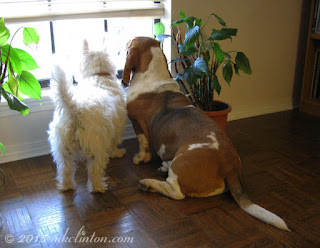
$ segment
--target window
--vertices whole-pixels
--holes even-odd
[[[36,60],[40,68],[32,72],[39,80],[44,88],[48,84],[51,72],[51,64],[62,62],[61,64],[68,67],[66,70],[70,72],[78,71],[79,59],[82,53],[82,42],[84,38],[88,38],[90,47],[94,48],[99,47],[100,49],[103,38],[107,45],[107,49],[118,69],[122,69],[125,62],[125,51],[126,43],[135,36],[153,36],[153,24],[159,18],[161,18],[164,12],[161,1],[154,2],[149,0],[131,1],[118,0],[94,1],[74,0],[76,1],[56,0],[23,0],[19,1],[7,0],[0,3],[0,16],[4,16],[6,25],[12,33],[22,26],[29,26],[35,28],[39,33],[40,37],[40,41],[37,47],[27,48],[22,43],[22,32],[18,33],[12,44],[13,47],[21,47],[29,52]]]

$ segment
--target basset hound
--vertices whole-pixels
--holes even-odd
[[[133,164],[145,163],[151,160],[151,148],[159,155],[163,162],[160,170],[169,172],[166,181],[161,181],[153,179],[144,179],[139,182],[139,186],[142,190],[160,193],[174,199],[182,199],[186,197],[206,197],[220,194],[229,189],[237,204],[247,213],[267,223],[284,230],[289,230],[285,222],[278,216],[255,204],[249,199],[240,182],[241,164],[238,154],[225,132],[220,129],[217,124],[208,117],[199,109],[193,106],[187,97],[181,92],[178,84],[171,78],[168,68],[166,58],[161,49],[158,40],[146,37],[137,37],[128,43],[127,57],[123,74],[123,84],[129,86],[127,96],[127,106],[128,114],[138,138],[139,144],[139,153],[134,156]]]

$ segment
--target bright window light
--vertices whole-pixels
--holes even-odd
[[[79,68],[79,64],[82,54],[82,46],[84,38],[88,39],[90,49],[98,50],[106,48],[118,70],[123,68],[125,63],[126,49],[126,44],[133,38],[137,36],[144,36],[153,37],[153,27],[154,19],[150,18],[111,18],[107,19],[91,19],[54,21],[51,25],[51,30],[49,21],[27,23],[22,24],[25,27],[32,27],[36,29],[41,37],[37,47],[27,48],[22,41],[22,30],[19,31],[13,41],[12,46],[17,48],[21,48],[27,51],[34,57],[40,68],[31,72],[40,80],[50,78],[52,66],[53,63],[59,63],[69,73],[76,74]],[[21,24],[7,24],[12,36],[16,30],[22,26]]]

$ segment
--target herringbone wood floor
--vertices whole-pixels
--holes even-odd
[[[188,198],[181,201],[174,201],[158,194],[142,192],[136,187],[140,178],[163,178],[156,172],[161,162],[157,158],[145,165],[132,165],[132,156],[138,149],[136,139],[123,142],[129,153],[122,159],[112,160],[107,169],[110,190],[104,194],[89,194],[86,189],[86,172],[82,164],[77,173],[77,191],[61,193],[55,188],[55,166],[50,155],[0,165],[7,175],[7,183],[0,190],[0,211],[4,217],[5,224],[0,236],[0,247],[83,247],[100,246],[92,243],[50,242],[54,238],[73,237],[79,236],[93,237],[133,237],[133,243],[113,243],[100,244],[101,247],[272,247],[320,247],[320,119],[294,111],[289,111],[229,122],[227,132],[237,149],[243,161],[243,185],[253,201],[282,217],[287,223],[292,232],[281,231],[261,222],[243,212],[236,204],[229,193],[203,199]],[[10,245],[3,240],[7,234],[12,234],[16,240]],[[32,241],[27,245],[27,237]]]

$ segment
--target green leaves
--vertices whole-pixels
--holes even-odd
[[[9,55],[9,62],[12,67],[13,71],[17,73],[19,76],[22,72],[22,66],[19,55],[17,53],[15,49],[13,48],[8,44],[7,44],[1,48],[2,52],[2,61],[6,61],[7,56]]]
[[[183,76],[190,86],[192,86],[197,80],[197,76],[194,72],[192,66],[187,68],[186,68],[184,72],[184,75]]]
[[[0,21],[0,47],[4,46],[7,42],[10,36],[10,31],[5,27],[4,22],[4,18],[1,18]]]
[[[189,84],[191,85],[196,82],[197,79],[202,77],[205,74],[209,72],[209,70],[207,64],[201,57],[197,58],[191,66],[185,69],[184,77]]]
[[[197,18],[190,16],[192,17],[186,17],[185,12],[182,10],[178,10],[174,12],[173,15],[177,12],[179,12],[181,19],[180,19],[176,21],[172,22],[171,26],[177,26],[182,23],[186,23],[187,28],[192,28],[194,25],[195,20],[197,20],[196,23],[196,25],[201,26],[200,23],[202,24],[201,19],[198,18],[198,21]]]
[[[194,73],[198,76],[202,76],[204,74],[208,73],[209,70],[207,65],[205,61],[201,58],[200,57],[196,59],[192,66],[193,68]]]
[[[31,98],[41,100],[41,87],[38,81],[34,76],[34,75],[29,72],[25,71],[23,71],[21,75],[16,78],[10,72],[9,74],[9,78],[7,82],[2,85],[3,90],[15,96],[20,100],[23,100],[21,96],[21,92],[24,95],[31,97]]]
[[[36,62],[30,54],[23,50],[16,48],[14,48],[14,50],[19,57],[21,64],[22,70],[25,71],[30,71],[39,68],[38,64]]]
[[[221,91],[221,86],[219,82],[218,78],[215,73],[214,75],[213,73],[212,78],[212,86],[213,88],[218,94],[219,95]]]
[[[185,44],[181,44],[178,46],[179,52],[180,53],[185,56],[190,56],[196,53],[197,51],[197,50],[194,45],[189,47],[185,47],[187,46]]]
[[[25,71],[23,71],[18,80],[19,80],[20,84],[19,85],[19,92],[20,90],[23,94],[35,99],[41,100],[41,87],[38,81],[34,76],[34,75],[29,72]]]
[[[229,28],[223,28],[220,30],[213,29],[211,35],[209,39],[212,41],[217,40],[233,39],[232,38],[232,36],[236,36],[237,32],[237,29]]]
[[[217,30],[213,29],[211,34],[210,39],[211,41],[218,40],[224,40],[230,38],[231,40],[231,36],[227,33],[222,30]]]
[[[7,84],[9,88],[10,89],[6,91],[10,93],[11,93],[16,96],[18,97],[18,93],[19,81],[14,77],[13,77],[12,73],[9,73],[9,79],[7,83]]]
[[[24,44],[28,46],[29,45],[35,43],[37,44],[39,41],[39,36],[37,32],[34,28],[26,27],[25,29],[24,27],[23,34],[23,38]]]
[[[7,66],[1,66],[0,93],[6,100],[10,108],[10,109],[19,111],[23,115],[27,115],[29,112],[29,108],[26,104],[22,102],[22,96],[24,95],[36,99],[41,99],[41,87],[37,79],[29,71],[30,71],[40,67],[38,65],[29,53],[21,49],[13,48],[8,42],[10,35],[9,30],[5,27],[3,17],[0,20],[0,41],[1,59],[2,63],[8,62]],[[39,42],[39,36],[37,32],[34,28],[27,27],[23,29],[23,40],[26,45],[28,45]],[[15,37],[15,34],[21,29],[19,28],[14,34],[11,40]],[[3,81],[7,78],[6,82]]]
[[[231,80],[233,75],[233,71],[232,66],[230,60],[228,60],[224,63],[223,70],[223,76],[226,82],[230,85]]]
[[[183,19],[186,18],[185,12],[182,10],[178,10],[179,13],[181,18]]]
[[[222,26],[226,26],[226,24],[224,20],[214,13],[213,13],[209,16],[213,16],[211,15],[215,16],[218,21]]]
[[[161,43],[165,38],[168,38],[172,36],[164,34],[160,34],[156,36],[156,40]]]
[[[185,33],[179,27],[175,40],[177,47],[178,54],[177,59],[171,62],[179,63],[175,67],[179,80],[182,76],[186,80],[190,87],[191,92],[187,92],[192,94],[196,105],[201,106],[211,106],[211,100],[213,100],[213,92],[220,94],[222,88],[217,75],[221,75],[218,72],[219,66],[222,65],[222,75],[225,81],[230,85],[234,73],[239,74],[240,70],[248,74],[252,73],[249,61],[244,53],[236,51],[224,52],[219,42],[228,39],[232,41],[233,37],[237,36],[238,29],[234,28],[228,28],[224,20],[219,16],[214,13],[210,14],[204,24],[201,18],[192,17],[187,17],[184,11],[179,10],[180,18],[172,23],[172,26],[178,26],[185,23],[187,29]],[[221,26],[217,28],[213,27],[209,38],[202,34],[202,31],[213,15]],[[185,37],[184,40],[180,38]]]
[[[2,89],[1,92],[2,96],[6,99],[10,108],[10,109],[19,111],[21,114],[25,116],[28,115],[29,111],[29,107],[21,101],[15,96],[13,94],[9,93]]]
[[[214,43],[213,46],[214,51],[216,58],[220,64],[221,63],[224,61],[224,54],[221,49],[219,44],[218,43]]]
[[[156,37],[161,34],[164,34],[165,30],[165,27],[163,23],[159,22],[157,23],[155,23],[154,26],[154,34]]]
[[[3,143],[0,142],[0,150],[3,156],[5,156],[5,145],[4,147]]]
[[[237,68],[241,70],[247,74],[251,75],[252,73],[252,72],[249,61],[245,54],[241,52],[237,52],[237,54],[235,58],[235,63],[236,61]]]
[[[159,43],[163,44],[162,43],[165,38],[172,37],[169,35],[164,34],[165,32],[165,28],[164,24],[159,22],[160,23],[155,23],[154,26],[154,35],[157,37],[155,38]]]
[[[199,25],[198,27],[197,25],[193,27],[188,29],[185,34],[185,39],[184,44],[187,46],[185,47],[189,47],[191,46],[198,40],[200,31]]]

